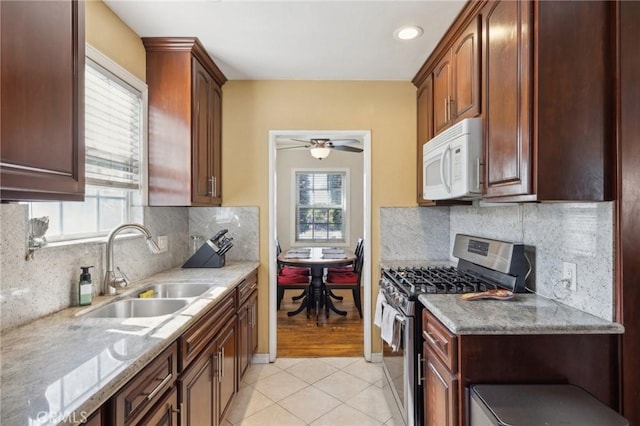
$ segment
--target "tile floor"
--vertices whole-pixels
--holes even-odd
[[[374,425],[394,426],[401,424],[392,417],[392,411],[383,394],[382,385],[383,376],[382,364],[366,362],[363,358],[278,358],[274,364],[255,364],[250,367],[240,384],[240,390],[228,412],[223,426],[235,425],[284,426],[293,425],[361,426]]]

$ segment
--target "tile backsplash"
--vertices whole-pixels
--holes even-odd
[[[219,230],[228,229],[227,235],[233,238],[233,246],[225,255],[226,261],[259,261],[259,228],[258,207],[220,207],[216,208],[200,207],[191,207],[189,211],[189,236],[200,236],[207,239],[215,235]]]
[[[36,251],[32,260],[26,261],[28,210],[26,204],[0,204],[0,331],[32,321],[75,304],[80,267],[92,265],[93,290],[94,296],[100,293],[104,272],[106,246],[104,240],[74,244],[52,244]],[[155,239],[160,235],[168,235],[169,252],[155,255],[150,253],[143,238],[136,235],[117,239],[114,245],[114,263],[122,269],[133,282],[167,269],[181,266],[187,258],[189,235],[202,235],[209,238],[219,229],[227,228],[235,246],[226,255],[226,260],[258,260],[258,207],[189,208],[183,207],[142,207],[140,217]]]
[[[614,307],[614,222],[614,202],[597,203],[573,203],[529,204],[494,206],[457,206],[438,208],[380,208],[380,222],[381,260],[431,260],[448,259],[455,261],[451,254],[455,234],[460,233],[526,244],[533,270],[527,282],[538,293],[546,297],[557,298],[560,302],[608,320],[613,319]],[[560,284],[563,261],[577,264],[577,290],[571,293]]]
[[[380,260],[443,260],[448,259],[450,254],[449,243],[450,216],[448,207],[416,208],[405,208],[383,207],[380,211]]]

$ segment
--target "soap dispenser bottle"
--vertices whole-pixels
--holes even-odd
[[[93,292],[91,275],[88,269],[94,266],[81,266],[82,272],[80,276],[79,287],[79,293],[78,291],[79,298],[78,302],[80,306],[89,305],[92,303],[92,292]]]

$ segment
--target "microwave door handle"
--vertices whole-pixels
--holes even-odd
[[[447,192],[448,193],[452,192],[451,191],[450,187],[447,182],[445,178],[444,171],[444,161],[447,153],[450,149],[448,146],[443,152],[440,158],[440,174],[441,180]]]

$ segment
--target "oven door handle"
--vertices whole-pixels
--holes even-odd
[[[399,314],[396,314],[395,316],[395,320],[397,320],[403,325],[405,325],[407,321],[407,317],[403,316]]]

